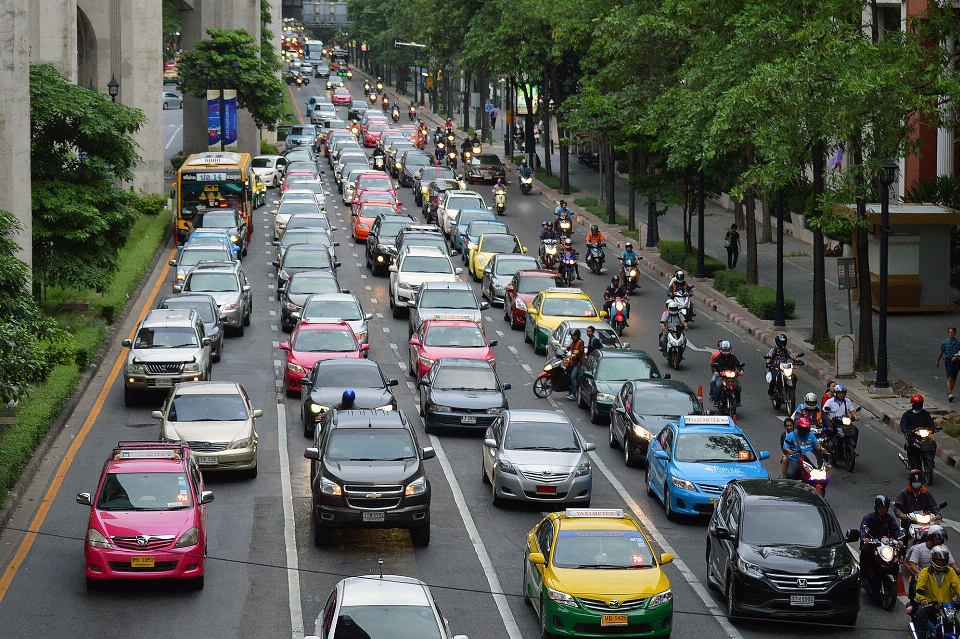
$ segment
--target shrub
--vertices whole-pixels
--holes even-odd
[[[776,300],[776,291],[769,287],[761,285],[743,285],[738,289],[736,296],[738,303],[749,310],[752,314],[761,319],[771,320],[775,318]],[[795,301],[785,297],[784,302],[786,317],[793,317],[795,309]]]
[[[746,285],[746,273],[737,271],[723,270],[716,273],[714,280],[714,288],[729,296],[735,296],[740,287]]]
[[[186,157],[181,150],[180,152],[171,157],[170,163],[174,170],[179,170],[185,161]]]
[[[697,253],[687,253],[684,249],[683,241],[676,241],[662,240],[656,244],[662,258],[669,263],[691,273],[695,273],[697,268]],[[704,263],[706,276],[712,278],[718,273],[726,269],[726,263],[719,260],[709,255],[705,255]]]
[[[268,142],[261,140],[260,145],[260,153],[263,155],[278,155],[278,150],[276,146]]]
[[[158,215],[166,208],[167,200],[167,196],[162,194],[148,194],[135,198],[133,202],[134,208],[142,215]]]
[[[660,240],[657,245],[661,258],[673,265],[680,265],[683,261],[687,254],[685,250],[683,241]]]

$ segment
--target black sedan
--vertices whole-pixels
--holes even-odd
[[[621,447],[624,452],[624,461],[627,466],[633,466],[645,462],[650,441],[663,429],[667,422],[677,420],[680,416],[703,414],[703,409],[694,392],[685,384],[677,380],[651,380],[627,381],[614,398],[609,429],[609,443],[612,448]]]
[[[398,384],[398,379],[386,379],[377,363],[368,359],[344,359],[321,360],[311,370],[302,381],[301,399],[301,414],[304,436],[311,438],[326,412],[340,404],[344,391],[351,390],[355,393],[354,407],[358,409],[376,409],[392,411],[397,409],[397,401],[390,389]]]
[[[509,408],[504,391],[511,389],[511,384],[502,384],[490,363],[482,360],[459,358],[441,358],[436,361],[420,383],[420,409],[423,419],[425,432],[430,433],[442,429],[457,430],[484,433],[489,425],[505,410]]]
[[[494,154],[481,154],[471,157],[469,165],[465,166],[467,183],[472,184],[479,182],[490,182],[494,183],[499,179],[506,180],[506,168],[499,156]]]
[[[588,356],[581,371],[577,402],[581,408],[589,408],[591,422],[595,424],[605,423],[609,417],[616,393],[627,380],[648,379],[670,379],[670,374],[662,375],[653,360],[642,350],[616,349],[618,350],[598,349]]]

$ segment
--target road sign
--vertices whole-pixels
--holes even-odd
[[[484,106],[486,112],[492,112],[494,107],[493,104],[492,104],[489,103]]]
[[[856,258],[838,258],[837,262],[838,268],[838,284],[840,290],[857,289]]]

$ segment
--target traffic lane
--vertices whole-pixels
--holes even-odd
[[[166,167],[170,166],[170,161],[173,156],[182,150],[183,144],[182,140],[183,126],[183,113],[182,109],[170,109],[162,111],[163,166]]]

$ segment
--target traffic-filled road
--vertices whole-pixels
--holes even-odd
[[[477,437],[425,434],[417,410],[418,392],[407,372],[407,320],[391,318],[386,277],[373,276],[364,266],[363,247],[350,240],[350,210],[342,204],[330,170],[321,157],[329,218],[336,227],[340,285],[356,294],[371,313],[369,358],[378,362],[387,377],[401,380],[394,390],[401,408],[415,425],[422,445],[434,445],[438,457],[425,463],[432,485],[432,537],[429,547],[414,549],[406,531],[340,531],[331,548],[315,548],[311,532],[309,464],[302,454],[309,441],[302,436],[299,402],[283,393],[281,342],[288,338],[280,331],[271,215],[280,193],[271,189],[267,205],[256,212],[253,239],[243,266],[254,292],[252,321],[244,336],[228,338],[212,378],[240,382],[263,414],[259,421],[259,476],[254,479],[207,478],[217,498],[210,506],[206,588],[196,593],[168,584],[122,584],[96,593],[84,587],[82,546],[89,508],[75,504],[75,494],[95,488],[104,459],[118,440],[156,440],[159,426],[149,413],[157,406],[124,407],[122,381],[113,365],[124,354],[118,344],[73,420],[60,438],[8,530],[0,536],[0,559],[6,572],[0,584],[0,636],[195,637],[274,637],[313,634],[314,622],[335,583],[343,577],[379,572],[408,575],[428,582],[453,631],[476,639],[531,638],[539,635],[537,617],[521,596],[522,558],[526,534],[543,516],[537,509],[493,507],[489,487],[481,481],[481,440]],[[500,342],[494,347],[499,377],[513,386],[507,393],[511,407],[564,410],[587,441],[595,442],[593,507],[625,508],[639,518],[661,552],[675,552],[677,560],[665,567],[674,593],[675,637],[801,637],[825,628],[797,622],[727,622],[721,594],[706,587],[704,559],[706,519],[666,520],[661,502],[646,494],[643,469],[625,467],[621,451],[608,447],[608,427],[591,424],[588,414],[558,392],[549,399],[535,398],[531,384],[545,361],[503,319],[502,308],[484,311],[487,336]],[[758,449],[772,451],[764,465],[773,477],[779,475],[781,418],[767,402],[761,347],[728,323],[701,310],[688,336],[692,345],[680,370],[670,374],[695,390],[709,381],[709,355],[719,339],[729,339],[746,367],[739,423]],[[844,528],[856,528],[878,492],[894,497],[906,484],[897,453],[901,442],[869,415],[862,423],[856,472],[832,469],[827,498]],[[657,352],[657,327],[666,292],[650,278],[633,297],[631,322],[622,339],[651,354],[666,373],[666,364]],[[534,254],[541,220],[552,219],[555,203],[524,195],[511,183],[504,220]],[[828,631],[854,638],[906,632],[902,605],[886,613],[864,597],[857,628]],[[173,274],[162,259],[120,336],[128,336],[142,310],[155,307],[158,295],[170,294]],[[939,500],[960,503],[955,471],[939,469],[934,493]],[[611,269],[598,277],[582,267],[582,289],[600,304]],[[319,83],[293,91],[300,108],[310,96],[323,92]],[[404,211],[421,217],[408,188],[401,193]],[[801,377],[801,393],[824,391]],[[575,242],[582,249],[584,227],[578,227]],[[349,87],[358,94],[363,84],[357,76]],[[490,203],[489,186],[475,188]],[[88,414],[93,424],[87,433],[81,427]],[[618,249],[607,247],[608,267]],[[101,405],[94,400],[105,383]],[[40,530],[25,540],[23,530]]]

